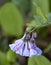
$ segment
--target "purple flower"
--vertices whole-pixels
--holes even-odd
[[[40,55],[42,53],[41,49],[40,49],[36,46],[35,41],[33,35],[31,38],[30,33],[25,33],[23,37],[22,38],[17,40],[12,44],[9,45],[9,47],[10,47],[12,51],[16,52],[16,53],[21,55],[22,56],[30,57]],[[26,41],[25,42],[25,40],[26,40]]]
[[[25,38],[26,34],[24,34],[24,36],[20,39],[16,40],[13,44],[9,44],[9,48],[10,47],[12,51],[16,52],[16,53],[21,55],[23,46],[24,46],[24,42],[23,39]]]
[[[40,50],[36,45],[35,47],[35,44],[28,42],[29,46],[29,50],[30,52],[29,57],[40,55],[42,54],[41,48]]]

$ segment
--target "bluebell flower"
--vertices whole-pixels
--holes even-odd
[[[13,44],[9,44],[9,48],[10,47],[12,51],[16,52],[18,54],[22,55],[22,49],[24,45],[24,41],[23,41],[26,35],[25,33],[24,35],[21,39],[15,40]]]
[[[33,56],[41,55],[42,54],[42,50],[36,46],[35,40],[33,35],[32,33],[32,37],[31,37],[29,46],[30,48],[30,57]]]
[[[33,35],[33,33],[31,37],[30,33],[25,33],[23,37],[22,38],[17,40],[12,44],[9,45],[9,47],[10,47],[12,51],[16,52],[16,53],[21,55],[22,56],[30,57],[35,56],[43,54],[42,53],[41,49],[36,46],[35,41]]]

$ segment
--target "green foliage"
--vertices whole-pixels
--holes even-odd
[[[1,24],[3,28],[6,33],[7,35],[7,33],[13,35],[17,35],[17,36],[21,35],[23,31],[22,26],[23,28],[23,18],[19,10],[18,11],[18,7],[17,9],[16,6],[12,3],[8,3],[4,5],[1,9],[0,14],[0,18]]]
[[[37,4],[41,9],[44,14],[48,14],[49,12],[49,0],[31,0],[32,3],[34,2],[38,3]],[[33,13],[35,10],[34,5],[33,7],[33,3],[32,5],[32,9]],[[39,13],[40,13],[40,12],[39,11]]]
[[[6,54],[0,51],[0,65],[10,65],[7,59]]]
[[[27,26],[34,27],[35,28],[39,28],[50,25],[51,24],[50,20],[49,22],[43,21],[43,19],[41,17],[37,16],[36,17],[35,15],[34,20],[32,20],[32,22],[27,24]]]
[[[0,51],[0,65],[10,65],[10,63],[13,63],[13,65],[16,64],[14,65],[19,65],[19,63],[15,61],[18,55],[13,52],[13,51],[10,50],[6,53],[4,53]]]
[[[34,15],[37,15],[41,17],[44,21],[47,21],[47,17],[45,16],[44,16],[43,12],[42,12],[40,7],[34,2],[32,3],[34,7],[34,10],[33,11],[37,13]]]
[[[34,18],[29,25],[28,23],[27,26],[29,26],[37,28],[43,27],[51,24],[51,21],[49,21],[49,17],[45,16],[41,10],[41,9],[34,1],[34,0],[32,2],[33,6],[33,10],[34,14],[33,15]]]
[[[51,14],[49,12],[50,8],[49,7],[49,2],[51,1],[47,0],[31,0],[31,11],[29,17],[30,17],[31,23],[29,24],[27,24],[27,26],[32,27],[38,28],[37,29],[38,32],[36,33],[41,34],[41,32],[43,36],[45,39],[47,35],[48,34],[46,30],[47,30],[48,25],[51,25]],[[45,30],[45,31],[43,29],[42,31],[44,31],[43,34],[41,31],[41,30],[43,26]],[[49,23],[44,23],[44,22],[48,22]],[[36,20],[35,18],[36,16]],[[45,27],[46,25],[46,29]],[[49,14],[48,15],[48,13],[49,13]],[[46,17],[46,15],[47,15],[47,16]],[[37,18],[38,18],[38,19],[37,20]]]
[[[50,61],[46,58],[43,56],[36,56],[38,57],[33,57],[29,58],[28,65],[51,65]]]
[[[30,1],[28,0],[12,0],[13,3],[19,8],[23,15],[24,14],[26,14],[24,13],[30,9]]]
[[[45,16],[48,18],[48,22],[51,22],[51,13],[49,13]]]
[[[13,52],[14,51],[9,50],[7,53],[7,60],[10,62],[15,62],[15,60],[17,56],[18,55]]]

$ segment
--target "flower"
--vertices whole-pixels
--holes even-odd
[[[40,55],[42,54],[42,50],[36,46],[35,41],[33,34],[32,35],[32,36],[30,40],[29,46],[30,50],[30,57]]]
[[[31,37],[30,33],[25,33],[23,37],[22,38],[15,41],[14,43],[9,45],[9,46],[11,49],[12,50],[18,54],[20,54],[22,56],[30,57],[35,56],[43,54],[42,53],[41,49],[36,46],[35,41],[33,34],[32,35]]]
[[[30,43],[30,57],[35,56],[43,54],[42,53],[41,49],[38,48],[34,43]]]
[[[22,55],[22,49],[24,45],[24,41],[23,41],[26,35],[25,33],[24,36],[20,39],[16,40],[13,44],[9,44],[9,48],[10,47],[12,51],[16,52],[18,54]]]

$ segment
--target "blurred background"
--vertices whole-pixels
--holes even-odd
[[[34,21],[34,16],[37,15],[38,12],[38,17],[40,14],[40,18],[42,15],[42,18],[47,19],[45,17],[47,16],[48,21],[50,21],[51,23],[51,0],[0,0],[0,65],[51,65],[51,25],[46,26],[41,28],[37,28],[36,30],[38,37],[37,35],[36,42],[37,46],[42,49],[43,53],[41,56],[36,57],[32,57],[28,59],[29,58],[22,57],[16,54],[9,49],[9,44],[11,44],[15,41],[14,40],[18,39],[22,37],[25,31],[27,26],[25,25],[28,23],[32,22],[33,19]],[[35,23],[39,23],[41,20],[40,19],[36,19],[39,20]],[[35,1],[37,5],[36,7],[35,6],[33,4]],[[38,7],[42,8],[41,9],[40,11]],[[36,12],[36,8],[37,7],[37,10]],[[40,24],[36,24],[38,25]],[[43,20],[42,21],[43,23]]]

